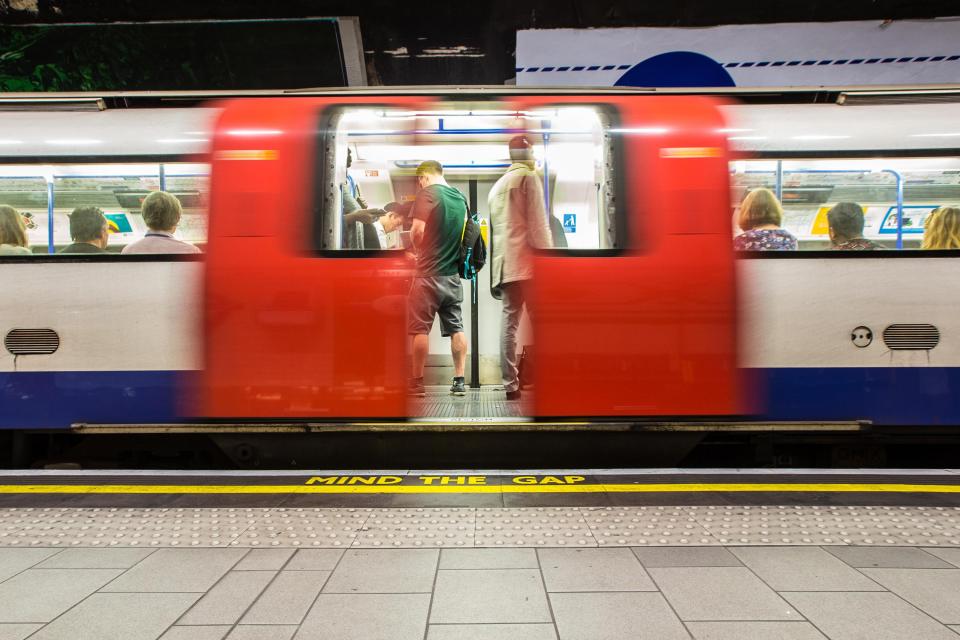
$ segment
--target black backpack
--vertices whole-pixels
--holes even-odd
[[[472,279],[485,265],[487,258],[487,250],[481,232],[480,217],[475,213],[471,214],[468,206],[461,237],[458,266],[458,272],[461,278]]]

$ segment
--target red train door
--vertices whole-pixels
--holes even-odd
[[[609,196],[598,205],[607,207],[613,240],[595,250],[556,249],[539,252],[535,260],[534,313],[531,320],[536,344],[533,413],[539,417],[592,416],[709,416],[739,413],[736,353],[735,286],[729,204],[728,155],[717,103],[704,98],[623,96],[579,97],[575,99],[540,98],[527,101],[526,109],[544,109],[586,102],[608,111],[605,185]],[[552,202],[553,213],[569,230],[576,225],[576,214],[565,213],[562,200]]]
[[[205,360],[202,375],[200,413],[208,418],[299,419],[404,418],[407,371],[404,314],[409,267],[401,252],[369,251],[327,251],[317,238],[339,221],[326,220],[327,199],[336,198],[332,153],[346,154],[327,115],[349,104],[388,107],[411,103],[405,98],[356,98],[347,100],[301,98],[243,100],[228,103],[217,124],[213,148],[209,240],[205,281]]]

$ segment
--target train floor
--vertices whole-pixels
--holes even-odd
[[[502,386],[486,386],[476,389],[468,388],[466,396],[454,396],[449,393],[449,386],[431,386],[426,387],[426,397],[411,399],[411,415],[426,419],[466,420],[473,419],[483,419],[514,420],[523,418],[525,414],[523,400],[507,401]]]
[[[245,640],[459,640],[812,639],[959,638],[960,613],[960,470],[659,470],[540,469],[419,471],[410,469],[301,472],[0,471],[0,639]]]

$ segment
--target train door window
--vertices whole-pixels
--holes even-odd
[[[923,247],[928,218],[935,209],[960,206],[960,158],[819,159],[783,161],[763,160],[733,162],[731,167],[735,234],[744,230],[737,228],[740,204],[748,191],[763,187],[780,194],[783,212],[781,226],[797,238],[799,250],[919,249]],[[846,235],[835,233],[831,236],[828,212],[841,202],[851,212],[842,219],[850,218]],[[859,216],[861,210],[863,222],[860,229]]]
[[[542,177],[547,217],[551,234],[550,248],[571,251],[615,251],[621,249],[625,239],[624,216],[618,216],[615,206],[615,128],[611,126],[612,114],[608,109],[585,106],[569,106],[527,112],[525,125],[532,136],[538,174]]]
[[[543,247],[593,251],[618,249],[623,237],[613,206],[613,156],[608,113],[598,108],[577,106],[525,111],[511,109],[508,103],[441,103],[430,109],[412,112],[356,108],[341,109],[320,116],[324,143],[318,145],[317,194],[317,217],[314,223],[314,248],[324,250],[408,249],[409,210],[417,194],[416,168],[424,160],[435,160],[443,166],[444,178],[466,196],[473,187],[473,205],[484,210],[490,187],[512,167],[510,144],[513,138],[526,137],[533,157],[531,165],[541,190],[545,226],[550,230]],[[404,221],[400,223],[385,214],[399,210]]]

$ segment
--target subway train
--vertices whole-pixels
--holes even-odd
[[[629,90],[500,88],[339,90],[295,93],[20,96],[6,102],[0,144],[0,200],[27,215],[32,256],[1,256],[0,429],[12,430],[285,424],[368,425],[399,423],[601,425],[607,423],[825,428],[865,425],[938,429],[960,426],[960,253],[919,250],[925,217],[937,206],[960,204],[960,90],[836,91],[829,103],[803,102],[805,94],[702,95]],[[447,181],[466,195],[473,210],[486,219],[489,189],[508,167],[507,142],[520,133],[532,140],[547,209],[559,233],[534,258],[533,312],[522,328],[529,388],[520,402],[509,403],[497,389],[500,303],[490,294],[488,267],[465,288],[464,317],[470,344],[467,399],[450,398],[448,342],[432,329],[426,381],[436,386],[424,401],[409,398],[405,302],[414,268],[402,230],[390,234],[388,250],[362,246],[343,219],[343,189],[357,190],[372,209],[415,198],[414,168],[426,158],[441,161]],[[784,225],[799,239],[800,251],[734,254],[735,208],[746,191],[760,185],[776,191],[784,205]],[[156,188],[173,192],[185,206],[177,236],[204,249],[197,257],[119,255],[120,249],[145,233],[139,202]],[[830,252],[825,211],[839,201],[857,201],[866,211],[865,235],[888,247],[874,252]],[[83,205],[100,206],[111,225],[109,252],[101,256],[56,254],[69,241],[68,213]]]

